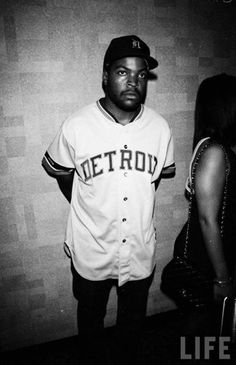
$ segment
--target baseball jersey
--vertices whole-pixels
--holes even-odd
[[[70,172],[75,169],[72,191],[72,195],[66,229],[65,244],[69,248],[74,267],[80,275],[89,280],[102,280],[110,278],[118,279],[118,285],[123,285],[126,281],[142,279],[150,275],[155,265],[156,234],[153,220],[155,199],[155,188],[153,183],[160,175],[163,168],[174,164],[173,153],[173,141],[171,131],[165,119],[148,107],[142,105],[138,114],[131,123],[124,125],[117,123],[113,116],[98,101],[83,108],[68,118],[62,125],[55,138],[47,150],[43,160],[43,164],[49,172],[58,175]]]

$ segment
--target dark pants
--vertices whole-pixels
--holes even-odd
[[[127,282],[122,286],[118,288],[117,280],[110,279],[99,281],[92,281],[85,279],[78,274],[72,266],[73,280],[73,288],[74,294],[78,302],[77,314],[80,349],[82,358],[80,364],[123,364],[137,364],[138,351],[140,348],[139,343],[143,329],[144,320],[146,315],[147,302],[149,289],[153,278],[154,272],[147,278],[140,280]],[[112,341],[107,341],[104,336],[104,320],[106,313],[106,308],[112,286],[116,286],[118,300],[117,311],[116,329]],[[108,342],[111,344],[110,355],[108,351]]]

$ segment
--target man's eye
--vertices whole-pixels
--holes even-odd
[[[147,78],[147,74],[144,72],[139,74],[139,78],[143,79]]]
[[[116,73],[121,76],[125,76],[127,74],[125,70],[120,70]]]

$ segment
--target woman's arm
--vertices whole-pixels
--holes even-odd
[[[203,236],[210,259],[214,268],[216,280],[224,281],[229,279],[229,273],[223,251],[223,245],[220,232],[219,215],[223,197],[225,181],[225,167],[226,169],[224,152],[220,146],[215,145],[207,149],[203,155],[196,169],[195,182],[195,191],[198,210],[201,229],[202,229]],[[217,291],[226,291],[225,289],[221,288]]]

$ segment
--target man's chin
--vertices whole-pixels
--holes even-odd
[[[122,103],[121,108],[122,109],[125,111],[129,112],[137,110],[141,104],[140,100],[139,102],[130,102]]]

